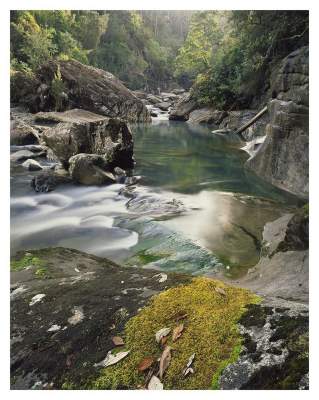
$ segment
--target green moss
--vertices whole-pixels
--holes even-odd
[[[183,320],[184,330],[181,336],[176,342],[172,342],[172,337],[170,333],[167,343],[172,349],[172,359],[162,381],[165,389],[207,389],[213,387],[217,388],[219,375],[226,365],[236,360],[241,348],[241,337],[237,327],[237,322],[244,311],[247,304],[259,302],[259,298],[247,290],[224,285],[222,282],[202,277],[192,279],[191,283],[169,289],[153,297],[149,306],[143,308],[139,314],[128,321],[124,332],[126,347],[131,352],[125,359],[113,366],[103,369],[100,376],[90,384],[88,388],[99,389],[133,389],[144,385],[145,375],[138,372],[137,367],[140,361],[145,357],[152,356],[156,359],[161,356],[162,348],[155,342],[155,332],[164,327],[173,328],[181,323],[176,316],[183,314],[188,314]],[[182,373],[192,353],[195,353],[195,359],[193,364],[194,374],[184,378]],[[214,289],[221,286],[226,293],[226,297]]]
[[[211,388],[214,390],[218,390],[219,388],[219,379],[221,374],[226,367],[230,364],[235,362],[238,358],[241,352],[242,348],[241,338],[240,340],[239,338],[238,343],[238,344],[234,346],[233,350],[229,358],[223,361],[214,374],[212,380]]]
[[[43,267],[43,261],[39,258],[34,256],[30,253],[26,253],[25,256],[17,260],[15,259],[10,261],[10,269],[13,271],[19,271],[24,269],[29,266],[42,267]]]
[[[49,278],[49,276],[47,268],[43,267],[42,268],[38,268],[35,272],[35,274],[36,278],[40,279],[44,279]]]
[[[74,384],[68,381],[67,381],[63,383],[61,387],[64,390],[76,390],[77,388]]]
[[[309,217],[309,203],[305,204],[302,208],[302,210],[304,217]]]

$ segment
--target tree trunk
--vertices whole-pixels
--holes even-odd
[[[241,139],[245,140],[245,139],[242,134],[242,132],[246,130],[248,128],[259,119],[267,112],[267,106],[266,106],[251,119],[245,124],[236,130],[235,133],[241,137]]]

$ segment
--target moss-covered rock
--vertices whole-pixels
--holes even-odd
[[[180,323],[177,316],[184,316],[183,321],[184,329],[180,338],[174,342],[170,334],[167,343],[172,349],[172,360],[163,379],[165,389],[209,389],[227,364],[234,361],[238,355],[241,347],[241,337],[236,324],[247,304],[257,302],[259,298],[247,290],[226,286],[219,281],[206,278],[194,278],[191,283],[167,290],[153,297],[150,304],[128,322],[125,328],[125,335],[126,347],[130,352],[129,356],[117,365],[106,368],[98,379],[92,384],[92,388],[103,389],[133,389],[144,386],[146,375],[138,371],[138,365],[145,357],[153,357],[158,360],[164,348],[155,341],[155,333],[163,327],[171,328],[171,332]],[[194,374],[184,378],[182,373],[189,358],[195,352],[195,359],[193,364]],[[222,292],[215,289],[222,288]]]

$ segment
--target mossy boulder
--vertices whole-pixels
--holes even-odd
[[[103,389],[135,389],[144,386],[146,375],[138,371],[138,365],[145,357],[153,357],[156,361],[164,350],[155,340],[155,333],[165,327],[171,328],[171,332],[182,323],[184,327],[181,337],[174,342],[171,333],[166,343],[172,350],[172,360],[163,378],[164,389],[209,389],[223,368],[235,359],[241,346],[241,337],[236,323],[244,311],[247,304],[259,302],[259,298],[247,290],[224,285],[222,282],[206,278],[194,278],[190,283],[169,289],[153,297],[149,305],[140,311],[138,315],[129,320],[124,331],[126,347],[130,352],[129,356],[117,365],[106,368],[98,379],[92,384],[92,388]],[[195,357],[193,364],[194,373],[187,377],[183,377],[183,370],[186,366],[189,358],[195,352]]]

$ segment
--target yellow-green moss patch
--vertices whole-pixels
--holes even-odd
[[[150,304],[146,307],[136,316],[129,320],[125,328],[125,348],[131,352],[124,360],[113,366],[103,369],[99,378],[89,386],[93,388],[100,389],[136,388],[144,385],[145,373],[138,372],[137,367],[142,359],[149,356],[160,357],[162,350],[161,346],[155,342],[155,334],[160,328],[168,327],[173,328],[182,322],[185,328],[180,338],[173,344],[171,333],[166,344],[172,347],[172,360],[163,378],[164,389],[206,389],[217,386],[219,376],[223,368],[238,357],[241,345],[241,339],[236,323],[244,311],[247,304],[259,302],[259,298],[247,290],[224,285],[222,282],[203,277],[193,279],[190,284],[183,285],[169,289],[153,297]],[[182,373],[191,354],[195,352],[195,359],[193,364],[194,374],[183,379]],[[226,295],[216,291],[216,287],[224,288]],[[182,321],[178,321],[176,316],[188,314]]]
[[[15,259],[11,261],[10,266],[11,270],[15,271],[19,271],[29,266],[42,267],[43,267],[43,261],[39,258],[34,256],[30,253],[27,253],[25,256],[18,260]]]

